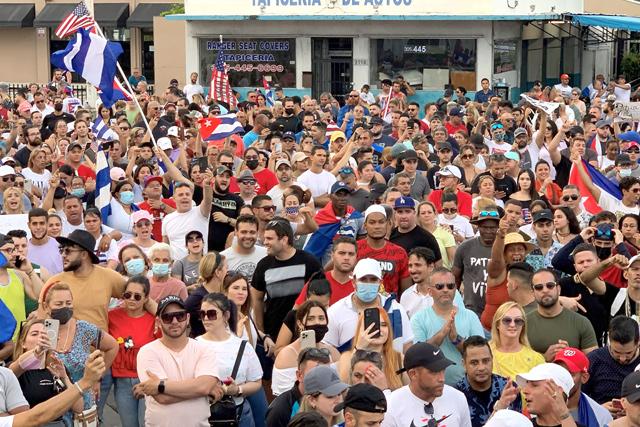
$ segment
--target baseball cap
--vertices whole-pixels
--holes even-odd
[[[131,217],[134,224],[136,224],[140,221],[143,220],[147,220],[151,222],[152,224],[154,221],[154,217],[149,211],[142,209],[139,210],[134,212]]]
[[[568,397],[574,384],[574,382],[568,370],[561,366],[554,363],[545,363],[533,367],[528,373],[518,374],[516,377],[516,382],[520,388],[530,381],[535,381],[552,380],[556,385],[560,387]]]
[[[454,176],[459,179],[461,179],[461,173],[460,169],[456,166],[452,165],[448,165],[437,171],[435,175],[438,176]]]
[[[84,148],[80,143],[76,142],[73,142],[69,144],[67,148],[67,152],[68,152],[78,147],[82,149],[83,148]]]
[[[411,209],[415,209],[415,203],[414,198],[401,196],[394,201],[394,209],[401,209],[406,208]]]
[[[510,151],[505,153],[504,154],[505,158],[518,162],[520,161],[520,154],[514,151]]]
[[[640,261],[640,254],[639,254],[630,258],[629,260],[626,268],[630,268],[632,264],[638,261]]]
[[[345,191],[351,194],[352,190],[346,183],[345,183],[341,181],[337,181],[332,185],[331,190],[331,194],[335,194],[340,191]]]
[[[405,354],[404,359],[404,367],[395,373],[400,374],[414,368],[423,367],[433,372],[439,372],[445,369],[449,366],[455,364],[454,362],[446,358],[440,348],[426,342],[419,342],[410,347]]]
[[[497,410],[493,415],[487,422],[484,426],[487,427],[532,427],[533,425],[531,421],[526,416],[521,413],[509,409]]]
[[[611,127],[612,125],[612,124],[611,120],[607,119],[601,119],[596,122],[596,128],[601,128],[607,126]]]
[[[410,150],[410,149],[403,152],[402,155],[403,160],[416,159],[418,158],[417,154],[415,150]]]
[[[560,75],[560,79],[569,79],[569,75],[565,73],[564,73]]]
[[[290,168],[292,167],[290,162],[286,159],[279,159],[276,163],[275,167],[276,171],[282,165],[286,165]]]
[[[452,144],[446,141],[445,142],[439,143],[436,147],[436,149],[437,151],[446,150],[452,151]]]
[[[525,128],[519,127],[514,132],[514,137],[516,137],[523,134],[525,135],[529,135],[528,134]]]
[[[533,223],[535,223],[541,221],[553,221],[553,214],[551,210],[547,209],[543,209],[543,210],[537,212],[533,214]]]
[[[387,217],[386,212],[383,206],[379,205],[371,205],[365,210],[364,214],[365,220],[370,215],[374,213],[378,213],[382,214],[385,218]]]
[[[162,186],[163,182],[163,178],[161,176],[157,176],[149,175],[145,177],[144,182],[144,187],[148,186],[150,183],[155,181],[161,184]]]
[[[345,408],[349,408],[369,413],[385,413],[387,409],[387,404],[386,399],[382,391],[377,387],[371,384],[361,383],[350,387],[345,397],[344,401],[335,406],[334,411],[336,413],[341,411]]]
[[[347,139],[343,131],[335,131],[331,133],[330,142],[332,143],[336,140],[340,138],[347,140],[345,139]]]
[[[238,177],[237,180],[239,182],[247,180],[255,180],[255,178],[253,174],[250,170],[243,170]]]
[[[125,171],[121,168],[117,167],[114,167],[110,169],[110,179],[113,181],[120,181],[125,179],[126,177]]]
[[[293,132],[289,131],[288,131],[283,134],[282,139],[288,139],[295,140],[295,134]]]
[[[339,170],[339,174],[343,176],[354,175],[355,175],[353,168],[350,166],[344,166]]]
[[[457,107],[455,107],[449,112],[449,116],[463,116],[464,114],[461,108]]]
[[[630,403],[637,403],[640,399],[640,371],[635,371],[625,377],[622,384],[621,391],[621,397],[625,397]]]
[[[214,176],[217,176],[223,173],[229,173],[231,176],[232,172],[227,166],[221,165],[214,170]]]
[[[374,183],[370,188],[370,194],[373,198],[374,200],[382,196],[386,190],[387,188],[386,184],[378,183]]]
[[[374,276],[381,280],[383,276],[382,273],[379,262],[371,258],[365,258],[358,261],[354,269],[354,277],[357,279],[370,275]]]
[[[9,162],[13,162],[15,165],[16,161],[13,157],[9,156],[5,156],[7,157],[2,158],[1,162],[3,165],[8,163]]]
[[[293,163],[305,160],[306,159],[309,157],[306,153],[300,151],[293,154],[291,161]]]
[[[167,135],[170,136],[178,137],[179,135],[179,130],[177,126],[171,126],[167,131]]]
[[[554,363],[561,362],[565,363],[570,373],[576,373],[581,372],[585,373],[588,372],[590,362],[586,355],[579,349],[571,347],[565,347],[564,349],[556,353],[553,361]]]
[[[0,166],[0,177],[2,177],[16,174],[14,168],[8,165],[2,165],[4,166]]]
[[[156,316],[160,316],[167,307],[172,304],[178,304],[181,308],[185,309],[186,307],[184,302],[179,296],[173,295],[168,295],[160,300],[157,305]]]
[[[615,166],[628,165],[632,165],[633,162],[631,160],[628,154],[624,153],[621,153],[616,156],[615,162]]]
[[[632,141],[637,143],[640,144],[640,135],[638,132],[632,131],[628,131],[618,135],[618,139],[621,141]]]
[[[376,125],[383,125],[385,124],[384,120],[379,117],[374,117],[370,119],[369,123],[371,126]]]
[[[408,149],[405,145],[401,143],[398,143],[393,146],[391,150],[391,154],[390,154],[392,158],[396,159],[403,153],[407,151],[408,151]]]
[[[308,371],[303,380],[304,386],[304,391],[305,395],[320,393],[326,396],[336,396],[340,394],[349,387],[348,385],[342,382],[334,369],[326,365],[319,365]]]
[[[171,140],[167,137],[162,137],[157,140],[157,146],[162,150],[168,150],[173,148],[172,145]]]

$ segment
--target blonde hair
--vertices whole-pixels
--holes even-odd
[[[73,298],[71,290],[68,284],[60,282],[56,282],[58,283],[54,283],[48,287],[44,288],[42,292],[42,297],[43,303],[49,305],[52,298],[53,293],[57,291],[67,291],[71,293]]]
[[[23,197],[23,192],[19,189],[15,187],[9,187],[4,191],[3,196],[3,210],[5,214],[9,211],[8,204],[8,198],[11,193],[15,192],[19,197],[19,208],[18,206],[19,213],[26,213],[25,211]]]
[[[29,332],[32,326],[38,324],[44,324],[44,320],[35,318],[31,320],[26,321],[20,325],[20,330],[15,346],[13,356],[13,360],[17,360],[25,351],[24,347],[24,343]]]
[[[225,257],[219,253],[215,251],[211,251],[204,256],[200,261],[199,266],[199,273],[198,284],[203,285],[211,280],[213,276],[223,263]],[[222,285],[219,291],[222,292]]]
[[[300,413],[305,412],[313,412],[311,411],[317,412],[316,408],[312,406],[311,399],[316,398],[321,394],[319,393],[315,393],[312,395],[305,394],[302,398],[299,411]],[[345,419],[343,419],[342,410],[338,415],[334,415],[331,419],[329,425],[333,426],[340,423]]]
[[[33,164],[35,159],[40,153],[44,153],[46,158],[46,156],[47,152],[42,148],[35,148],[31,153],[29,157],[28,163],[28,167],[31,168],[33,168]]]
[[[518,309],[521,315],[524,320],[524,324],[520,332],[519,343],[524,346],[530,348],[530,344],[527,337],[527,324],[526,315],[522,306],[515,302],[511,301],[502,304],[496,311],[493,318],[491,329],[491,334],[492,338],[490,344],[499,350],[501,345],[500,336],[498,327],[502,319],[508,311],[514,308]]]

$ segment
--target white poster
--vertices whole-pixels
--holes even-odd
[[[30,232],[28,228],[28,214],[15,214],[13,215],[0,215],[0,233],[5,234],[12,230],[26,230],[28,238],[32,238]]]

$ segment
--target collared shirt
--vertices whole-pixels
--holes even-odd
[[[454,387],[465,395],[469,408],[472,426],[479,427],[485,425],[493,412],[495,403],[500,399],[503,389],[507,386],[509,379],[495,374],[491,374],[491,385],[489,389],[485,391],[478,391],[473,389],[470,384],[466,375],[461,380],[456,383]],[[515,399],[508,408],[517,412],[521,412],[522,403],[520,393]]]
[[[537,248],[534,249],[526,256],[525,261],[533,267],[534,271],[537,271],[538,269],[552,267],[552,260],[553,258],[563,246],[563,245],[558,242],[554,240],[551,246],[545,255],[542,253],[541,249]],[[529,241],[533,244],[538,245],[537,238],[534,238]]]

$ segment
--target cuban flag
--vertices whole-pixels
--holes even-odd
[[[321,261],[335,238],[341,236],[347,236],[356,239],[358,230],[354,227],[358,220],[363,218],[363,214],[352,207],[348,205],[346,214],[344,218],[337,218],[330,202],[323,208],[318,211],[315,217],[315,220],[319,227],[309,238],[304,248],[305,251],[315,256]]]
[[[132,101],[133,97],[131,93],[127,91],[117,78],[114,78],[112,86],[112,93],[111,97],[107,97],[105,93],[99,89],[98,92],[103,104],[109,109],[116,102],[120,100],[128,101]]]
[[[603,211],[599,204],[588,189],[581,177],[579,172],[576,167],[572,165],[569,178],[569,183],[577,186],[582,197],[582,201],[586,211],[593,215]],[[590,177],[594,185],[602,191],[607,193],[618,200],[622,200],[622,194],[619,188],[619,186],[607,178],[589,163],[582,160],[585,170]]]
[[[100,211],[103,224],[106,224],[108,218],[111,213],[110,205],[111,197],[111,186],[110,169],[108,161],[108,154],[103,150],[100,144],[96,156],[96,176],[95,199],[95,205]]]
[[[111,129],[105,124],[101,117],[97,117],[93,123],[91,127],[92,130],[97,139],[100,139],[108,141],[119,139],[118,135]]]
[[[267,107],[273,107],[275,104],[274,93],[265,77],[263,77],[263,87],[265,90],[265,95],[266,103]]]
[[[78,73],[89,83],[99,88],[110,100],[113,95],[113,82],[117,67],[117,59],[124,51],[119,43],[111,42],[102,37],[83,29],[79,29],[64,50],[54,52],[51,56],[51,64],[61,69]]]
[[[242,133],[245,130],[237,119],[235,114],[222,114],[217,116],[203,118],[198,121],[200,125],[200,135],[204,141],[209,141],[223,139],[234,134]]]

